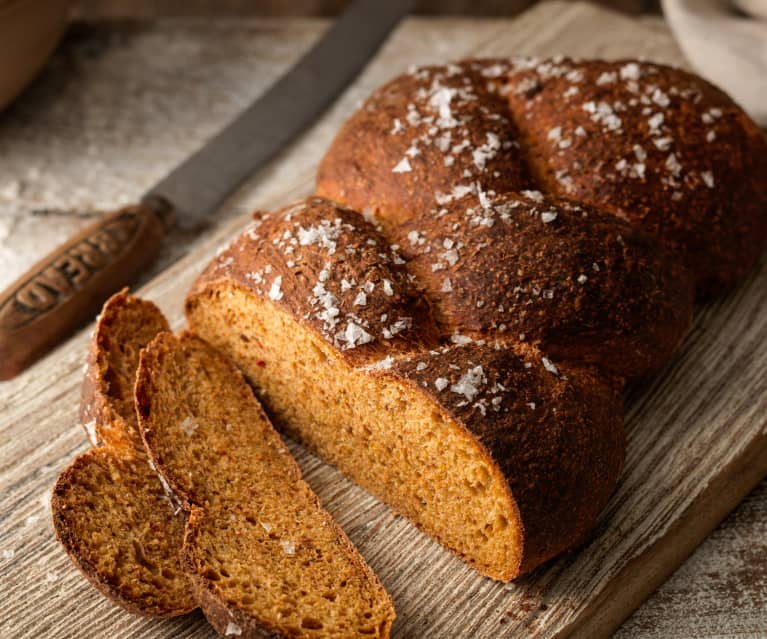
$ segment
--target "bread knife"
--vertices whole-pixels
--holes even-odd
[[[164,236],[174,226],[197,229],[239,185],[287,145],[298,133],[311,124],[357,75],[399,21],[412,7],[412,0],[355,0],[307,54],[225,128],[149,190],[137,204],[109,213],[51,252],[0,293],[0,380],[11,379],[90,318],[110,294],[135,280],[159,253]]]

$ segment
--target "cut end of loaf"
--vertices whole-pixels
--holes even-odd
[[[518,576],[523,554],[523,533],[519,513],[505,480],[482,446],[433,402],[401,380],[349,367],[335,350],[309,330],[300,327],[290,317],[236,287],[223,286],[191,299],[186,307],[190,326],[235,360],[255,386],[274,420],[288,435],[308,445],[350,477],[398,510],[483,574],[505,582]]]
[[[192,509],[180,557],[194,587],[195,595],[206,616],[219,633],[247,637],[271,636],[385,639],[395,616],[391,600],[373,573],[301,477],[300,470],[269,421],[240,372],[227,359],[197,337],[185,332],[179,337],[164,332],[143,351],[135,391],[141,433],[157,469]]]

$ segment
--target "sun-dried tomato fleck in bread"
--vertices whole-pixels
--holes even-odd
[[[188,613],[196,607],[188,580],[179,564],[178,554],[183,538],[184,518],[170,499],[149,461],[140,438],[133,402],[133,387],[140,350],[159,332],[168,330],[168,323],[154,304],[131,296],[122,290],[107,301],[98,320],[91,344],[83,390],[82,415],[90,438],[104,444],[81,455],[59,476],[52,495],[53,522],[56,535],[76,565],[101,592],[132,612],[153,616],[166,617]]]
[[[136,384],[136,404],[142,436],[154,463],[190,512],[181,557],[203,612],[219,634],[244,638],[274,636],[316,638],[388,637],[395,614],[391,600],[378,580],[302,478],[300,470],[270,423],[240,372],[223,356],[194,335],[162,333],[142,352]]]
[[[263,403],[279,426],[406,516],[486,576],[509,580],[583,540],[619,478],[624,452],[619,385],[593,372],[555,364],[532,345],[479,340],[459,335],[442,334],[419,298],[414,277],[380,234],[360,216],[313,197],[302,204],[263,216],[212,263],[187,298],[186,312],[191,329],[232,358],[258,390]]]
[[[459,332],[481,337],[500,337],[534,343],[556,360],[592,365],[616,376],[635,380],[663,366],[686,333],[693,310],[693,285],[687,270],[673,257],[658,249],[651,239],[627,223],[597,209],[545,198],[539,192],[527,191],[523,195],[486,196],[484,202],[471,193],[391,229],[389,237],[398,244],[409,269],[428,294],[443,332]]]
[[[629,61],[606,62],[564,60],[518,61],[509,77],[509,97],[513,118],[521,130],[531,169],[546,191],[610,209],[640,227],[688,263],[696,277],[700,294],[720,292],[730,287],[751,269],[764,250],[767,239],[767,140],[756,124],[722,91],[697,76],[678,69],[652,63]]]

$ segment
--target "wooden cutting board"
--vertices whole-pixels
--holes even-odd
[[[293,446],[307,479],[384,582],[395,602],[399,616],[392,634],[399,638],[606,637],[670,574],[767,471],[767,264],[763,264],[736,292],[699,310],[692,330],[677,358],[650,383],[627,393],[628,454],[625,475],[591,540],[580,550],[547,565],[513,585],[502,585],[481,577],[323,462]],[[88,447],[77,423],[77,404],[89,327],[19,378],[0,386],[0,637],[24,638],[108,637],[214,637],[199,612],[176,620],[158,621],[135,618],[100,597],[75,570],[52,536],[48,498],[55,477],[71,458]],[[394,34],[360,79],[316,126],[259,175],[226,208],[230,211],[281,204],[311,191],[314,167],[341,122],[372,88],[412,64],[478,55],[561,53],[612,58],[628,56],[685,64],[665,28],[655,21],[645,23],[579,3],[547,3],[514,20],[408,19]],[[217,247],[246,223],[241,215],[193,246],[188,255],[139,291],[160,304],[177,328],[182,325],[181,304],[186,288]]]

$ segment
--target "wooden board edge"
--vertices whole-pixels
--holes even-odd
[[[676,520],[663,536],[658,538],[640,554],[627,563],[610,582],[610,588],[602,591],[583,613],[579,614],[566,626],[556,634],[557,639],[600,639],[610,637],[626,619],[630,617],[651,594],[665,582],[709,535],[767,475],[767,429],[763,429],[742,454],[727,465],[704,489]]]

